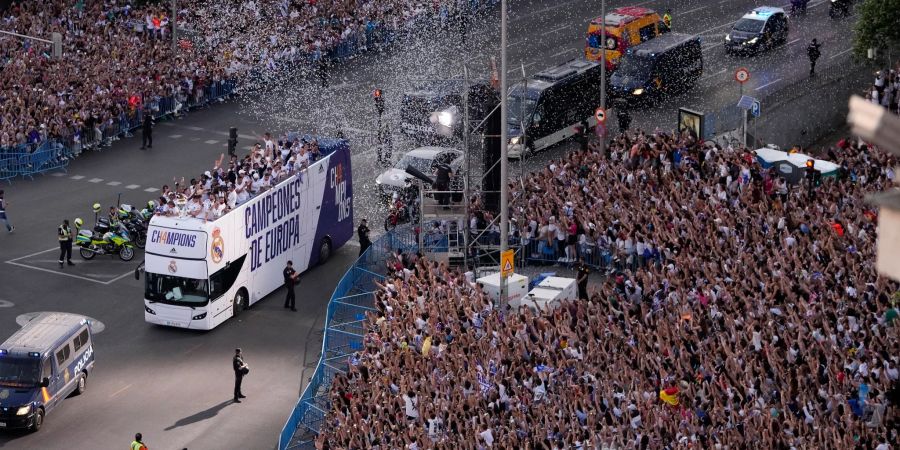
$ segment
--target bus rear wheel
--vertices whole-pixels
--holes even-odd
[[[248,303],[248,299],[246,291],[244,289],[240,289],[235,295],[233,302],[233,317],[238,316],[243,310],[247,308]]]
[[[320,244],[319,255],[319,264],[323,264],[329,259],[331,252],[331,243],[328,238],[324,238]]]

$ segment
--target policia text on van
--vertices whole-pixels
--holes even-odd
[[[616,72],[610,78],[610,89],[613,96],[634,103],[650,102],[666,95],[690,89],[702,75],[703,65],[701,45],[698,37],[683,34],[669,33],[629,49]]]
[[[94,358],[90,328],[85,318],[81,316],[61,313],[41,313],[0,345],[0,429],[26,428],[36,431],[41,428],[46,414],[57,406],[70,394],[81,394],[85,389],[87,376],[93,370]]]

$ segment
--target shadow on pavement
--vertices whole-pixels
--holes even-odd
[[[185,426],[211,418],[217,415],[219,411],[223,409],[227,405],[234,402],[230,399],[229,399],[207,409],[187,417],[180,419],[174,424],[164,429],[165,431],[169,431],[179,427]]]

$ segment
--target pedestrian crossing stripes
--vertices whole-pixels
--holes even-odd
[[[211,145],[219,143],[219,141],[217,140],[206,140],[205,143]]]
[[[75,175],[71,177],[69,177],[73,180],[80,180],[86,178],[83,176],[79,175]]]
[[[183,135],[179,134],[175,134],[168,136],[173,139],[177,139],[183,137]]]
[[[140,187],[140,185],[132,184],[130,185],[125,186],[126,188],[131,190],[136,189]]]
[[[103,179],[101,178],[93,178],[87,181],[94,183],[99,183],[103,181]]]
[[[151,187],[149,188],[144,189],[145,192],[155,192],[159,190],[160,189],[156,188]]]
[[[112,186],[118,186],[122,184],[121,182],[115,181],[110,181],[112,182],[108,182],[107,185]]]

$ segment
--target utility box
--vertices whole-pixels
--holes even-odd
[[[560,277],[548,277],[539,283],[537,287],[545,289],[558,291],[560,294],[555,298],[558,300],[577,300],[577,284],[576,279]]]
[[[508,304],[512,305],[528,293],[528,277],[518,274],[513,273],[507,277],[507,294]],[[500,273],[496,273],[476,279],[476,282],[481,284],[485,293],[497,304],[499,304],[500,298]]]
[[[521,306],[525,306],[537,313],[550,311],[558,307],[562,301],[577,299],[577,287],[576,280],[571,278],[555,277],[548,277],[526,295],[516,302],[510,301],[510,305],[515,312]]]

